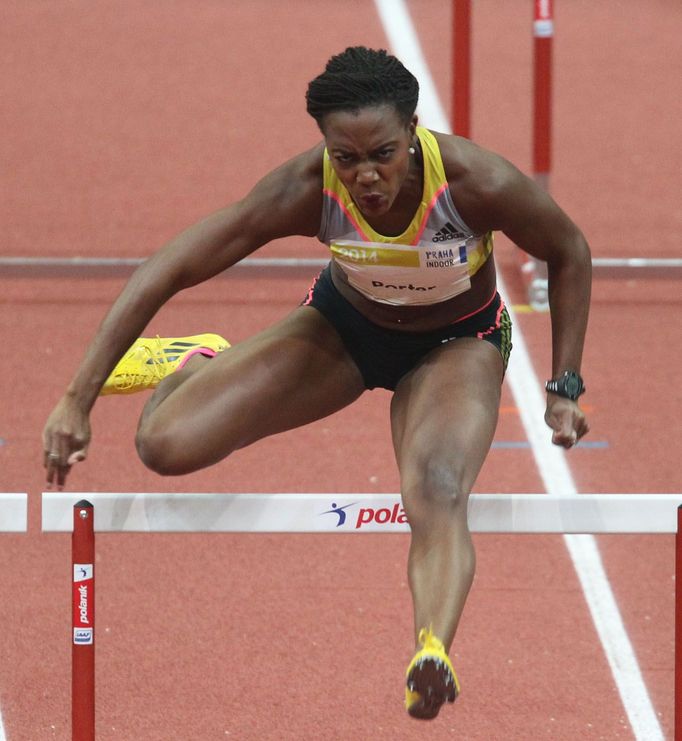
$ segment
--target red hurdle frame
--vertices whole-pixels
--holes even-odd
[[[533,169],[535,176],[541,178],[549,176],[551,165],[552,128],[551,104],[552,96],[552,53],[554,22],[553,11],[553,0],[534,0],[533,30],[534,44],[533,125]],[[469,138],[471,130],[471,0],[452,0],[452,67],[451,90],[452,110],[451,115],[454,134]]]
[[[553,0],[534,0],[533,27],[534,46],[533,101],[533,129],[532,142],[534,179],[543,189],[548,190],[551,165],[552,133],[551,103],[552,99],[552,50],[554,29]],[[471,133],[471,0],[452,0],[452,126],[455,134],[469,138]],[[526,287],[529,303],[536,309],[545,310],[548,306],[548,293],[546,265],[519,250],[520,266]]]
[[[471,0],[453,0],[452,18],[453,56],[453,72],[451,80],[451,91],[453,132],[468,139],[470,136],[471,58]]]
[[[89,501],[81,500],[74,505],[73,514],[72,559],[72,741],[95,741],[95,570],[94,507]]]
[[[552,90],[552,53],[553,31],[553,0],[535,0],[533,27],[534,46],[533,125],[533,171],[536,177],[548,177],[551,169],[551,144],[552,122],[551,110]]]

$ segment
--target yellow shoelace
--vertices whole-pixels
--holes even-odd
[[[115,376],[115,387],[119,390],[126,390],[136,385],[150,385],[155,379],[162,380],[167,374],[169,362],[163,351],[163,347],[160,336],[156,335],[155,341],[157,346],[156,351],[147,345],[143,345],[135,350],[138,353],[143,353],[146,359],[139,361],[148,372],[144,373],[132,373],[128,372],[119,374]]]

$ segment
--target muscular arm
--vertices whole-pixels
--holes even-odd
[[[177,236],[144,263],[133,275],[101,323],[65,393],[49,416],[43,432],[43,441],[48,479],[62,485],[72,464],[85,458],[90,438],[89,414],[107,377],[118,361],[162,306],[179,291],[207,280],[233,265],[270,240],[295,234],[314,236],[319,228],[322,204],[322,158],[323,146],[319,145],[276,169],[261,180],[245,198],[207,217]],[[48,460],[48,451],[58,452],[60,464]]]
[[[319,228],[321,209],[321,146],[295,158],[264,177],[245,198],[207,217],[178,235],[145,262],[133,275],[105,317],[67,391],[86,411],[92,407],[105,380],[118,360],[162,306],[178,291],[205,281],[233,265],[266,243],[274,239],[295,234],[313,236]]]
[[[547,263],[549,298],[552,326],[552,376],[557,377],[567,370],[580,371],[588,317],[591,288],[591,259],[589,247],[580,230],[545,191],[506,160],[456,137],[448,137],[441,144],[448,174],[452,173],[451,186],[455,202],[466,223],[480,233],[491,230],[501,230],[518,246],[532,256]],[[569,446],[587,431],[587,425],[576,403],[549,394],[546,420],[555,431],[554,443]]]
[[[549,298],[552,326],[552,376],[557,377],[566,370],[580,371],[589,310],[591,287],[591,259],[589,247],[582,233],[545,191],[508,163],[503,163],[497,176],[499,180],[484,197],[494,218],[493,228],[500,230],[522,249],[534,257],[547,263]]]

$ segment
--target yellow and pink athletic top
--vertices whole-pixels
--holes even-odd
[[[423,127],[417,127],[424,163],[422,199],[410,224],[401,235],[391,237],[379,234],[368,223],[335,172],[326,149],[324,155],[323,211],[319,239],[329,246],[332,258],[347,276],[349,284],[370,300],[393,305],[417,305],[432,304],[447,300],[470,289],[470,279],[488,259],[493,249],[492,232],[477,235],[464,223],[453,203],[438,144],[432,133]]]

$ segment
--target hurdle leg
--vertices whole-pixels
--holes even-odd
[[[81,500],[73,506],[72,563],[72,577],[73,581],[72,600],[72,737],[73,741],[95,741],[95,666],[94,621],[94,507],[89,501]]]
[[[533,169],[535,181],[544,189],[549,192],[549,180],[551,168],[551,133],[552,67],[553,16],[552,0],[535,0],[533,24],[534,53],[533,70]],[[528,255],[522,269],[527,275],[528,302],[536,310],[544,311],[548,310],[548,281],[546,264]]]
[[[452,109],[453,132],[458,135],[469,138],[471,131],[470,102],[471,68],[471,0],[454,0],[452,10],[453,30]]]

